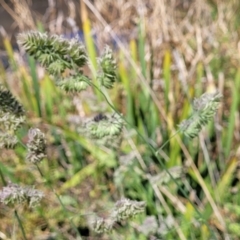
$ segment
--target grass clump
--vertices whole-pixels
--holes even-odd
[[[80,70],[87,62],[87,57],[82,44],[75,39],[71,41],[64,40],[63,38],[55,35],[51,36],[45,33],[32,32],[23,33],[18,36],[18,42],[24,47],[25,51],[39,61],[46,69],[49,73],[55,77],[56,85],[67,92],[79,92],[86,89],[87,85],[102,91],[90,81],[92,80]],[[108,141],[121,135],[124,123],[122,116],[117,112],[109,116],[100,114],[92,119],[83,124],[85,136],[92,139],[101,140],[108,138]],[[116,203],[111,215],[111,225],[106,225],[106,220],[101,220],[101,218],[96,218],[92,224],[92,229],[98,233],[107,232],[111,231],[115,223],[132,217],[144,211],[145,207],[145,202],[132,201],[128,199],[122,199]],[[28,140],[26,144],[21,142],[26,150],[26,159],[27,163],[35,165],[41,177],[45,178],[44,174],[41,169],[40,164],[43,160],[48,158],[46,153],[48,144],[44,133],[39,128],[31,128],[28,132]],[[44,196],[42,192],[29,187],[21,187],[16,184],[10,184],[2,188],[4,189],[0,192],[1,202],[8,205],[11,203],[21,205],[26,201],[30,207],[37,205]],[[112,51],[107,47],[103,55],[99,60],[100,71],[99,85],[108,89],[112,88],[117,78],[116,71],[116,63],[113,57]],[[2,113],[3,117],[8,114],[10,114],[18,119],[25,113],[22,106],[15,99],[10,92],[1,88],[0,93]],[[15,135],[13,140],[10,136],[5,134],[1,139],[3,143],[1,147],[15,147],[17,139]],[[27,239],[24,227],[16,211],[16,217],[22,232],[23,239]],[[69,214],[62,200],[56,192],[57,200],[62,207],[65,214]],[[65,77],[64,72],[68,69],[70,72],[70,76]],[[20,123],[15,121],[12,129],[16,130],[16,124],[20,125]],[[75,223],[71,222],[73,229],[76,229]],[[77,235],[80,237],[78,230]],[[53,193],[54,191],[51,185]]]
[[[204,0],[200,5],[195,1],[175,1],[159,4],[151,0],[140,8],[134,1],[127,1],[120,6],[118,2],[107,1],[93,5],[90,1],[83,1],[95,12],[98,19],[96,29],[92,29],[87,15],[83,14],[83,26],[87,49],[76,39],[71,40],[55,34],[34,32],[23,33],[19,35],[18,43],[46,69],[45,75],[37,74],[41,69],[33,58],[28,56],[30,72],[15,62],[13,75],[20,79],[13,88],[26,110],[23,115],[27,117],[24,124],[20,123],[11,129],[2,125],[1,155],[0,170],[2,189],[7,186],[7,182],[24,183],[27,187],[34,186],[45,194],[33,212],[19,206],[14,215],[18,222],[19,238],[30,239],[34,237],[60,239],[85,239],[89,237],[100,239],[237,239],[238,213],[228,206],[239,206],[238,189],[238,130],[237,111],[238,107],[239,73],[236,69],[237,51],[230,52],[238,42],[233,43],[238,33],[229,35],[231,27],[225,25],[229,16],[235,16],[227,13],[236,3],[219,1],[220,6],[213,11],[220,17],[212,19],[209,7]],[[10,209],[3,205],[4,212],[0,210],[0,215],[6,235],[12,236],[14,223],[6,213]],[[112,52],[111,47],[93,46],[93,40],[98,41],[106,32],[111,35],[117,45]],[[103,21],[97,11],[102,3],[104,11],[109,10],[113,13],[123,17],[120,27],[115,19],[106,19],[110,27]],[[125,25],[133,33],[125,44],[115,31],[119,28],[121,34]],[[2,123],[7,124],[6,119],[15,119],[16,115],[5,111]],[[90,37],[90,32],[99,28],[96,39]],[[5,79],[4,85],[11,89],[11,78]],[[104,49],[98,60],[96,49]],[[134,21],[125,21],[127,16],[133,16]],[[120,61],[114,61],[118,53]],[[99,19],[104,26],[101,30]]]
[[[117,66],[110,48],[106,47],[103,54],[99,59],[99,67],[97,79],[98,85],[94,84],[90,76],[83,73],[84,65],[88,63],[88,58],[86,53],[82,44],[75,39],[68,41],[56,35],[51,36],[45,33],[31,32],[23,33],[18,36],[18,41],[29,54],[39,61],[54,78],[57,87],[67,92],[80,93],[89,86],[101,93],[113,113],[108,115],[101,113],[87,121],[82,121],[79,132],[87,139],[95,140],[94,144],[102,142],[102,146],[109,146],[118,138],[123,134],[124,125],[132,127],[119,111],[109,102],[107,93],[101,88],[112,89],[117,80]],[[123,222],[145,211],[147,205],[147,201],[139,201],[123,198],[115,203],[115,207],[110,210],[108,217],[96,216],[91,222],[88,219],[89,227],[98,234],[111,234],[119,222]],[[218,108],[221,97],[219,93],[208,94],[208,93],[194,100],[193,105],[193,114],[179,125],[179,129],[186,137],[193,138],[199,135],[200,130],[213,118]],[[26,158],[27,162],[36,166],[41,178],[45,179],[47,185],[55,195],[57,200],[60,205],[65,216],[70,216],[71,214],[67,209],[64,202],[58,193],[54,191],[54,186],[46,177],[40,166],[44,159],[48,159],[47,152],[48,144],[44,133],[39,128],[31,128],[28,133],[28,140],[26,144],[22,143],[26,150]],[[40,194],[37,190],[33,190],[29,187],[22,188],[15,185],[9,185],[13,195],[9,194],[9,198],[5,197],[8,190],[7,185],[2,192],[2,202],[16,201],[21,205],[22,201],[27,201],[31,206],[36,202],[43,198],[44,194]],[[11,114],[22,117],[24,111],[20,104],[16,101],[8,91],[2,90],[2,98],[4,103],[2,108],[5,114]],[[159,155],[160,151],[156,152],[156,148],[143,136],[141,132],[135,129],[139,137],[161,164],[168,180],[161,180],[162,183],[167,183],[171,180],[177,184],[173,172],[168,170],[164,165]],[[149,182],[151,188],[156,192],[156,184],[151,174],[144,172],[146,169],[138,169],[137,172],[142,173]],[[76,226],[77,222],[71,220],[70,224],[76,235],[81,238],[81,236]],[[20,218],[16,216],[22,231],[22,235],[26,239],[25,230]],[[182,230],[177,228],[177,232],[181,239],[185,239]],[[142,162],[141,166],[145,168],[146,164]],[[187,194],[179,187],[183,194]],[[2,146],[11,146],[9,143]],[[113,148],[116,154],[117,147]],[[200,216],[202,216],[199,212],[195,212]],[[160,174],[156,174],[159,179]]]

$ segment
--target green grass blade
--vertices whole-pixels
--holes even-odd
[[[54,99],[54,86],[51,80],[48,76],[45,76],[43,80],[42,79],[41,91],[42,89],[42,94],[44,94],[45,109],[45,113],[48,121],[52,122],[53,113],[54,103],[53,105]]]
[[[200,63],[197,65],[196,74],[197,74],[196,78],[197,78],[195,90],[195,95],[196,97],[200,97],[203,93],[203,91],[202,86],[203,86],[202,82],[203,74],[204,74],[203,69],[203,65],[204,64]]]
[[[96,55],[96,50],[93,37],[91,31],[91,23],[88,17],[88,14],[87,9],[84,2],[82,0],[81,3],[81,12],[82,24],[84,36],[84,38],[87,50],[90,60],[93,72],[96,74],[97,68],[97,62],[96,58],[97,54]]]
[[[142,75],[143,75],[145,79],[147,76],[147,67],[145,59],[145,36],[144,25],[142,21],[141,21],[138,28],[139,31],[138,36],[139,43],[138,46],[139,55],[141,66]]]
[[[119,76],[123,84],[124,88],[126,92],[126,99],[127,97],[126,104],[126,118],[129,123],[133,126],[135,125],[135,118],[134,97],[134,91],[132,87],[130,86],[132,85],[131,80],[129,77],[128,71],[127,70],[124,64],[124,60],[122,52],[120,52],[120,56],[119,67],[118,66],[119,72]]]
[[[165,87],[164,91],[165,101],[166,111],[168,110],[169,106],[169,98],[170,84],[171,70],[170,72],[171,62],[171,56],[169,51],[167,50],[166,50],[164,58],[163,67],[163,75]]]
[[[228,158],[231,149],[234,132],[235,118],[236,115],[235,115],[238,110],[239,103],[239,99],[240,81],[240,69],[239,69],[236,74],[234,82],[232,86],[232,102],[231,106],[230,113],[228,120],[229,123],[227,129],[227,133],[226,140],[224,144],[225,147],[224,148],[225,157]]]
[[[10,40],[8,38],[4,38],[3,41],[3,43],[8,55],[10,63],[14,71],[16,71],[18,67],[17,62],[16,62],[14,57],[14,53]]]
[[[219,180],[218,183],[216,190],[216,195],[220,201],[220,203],[224,203],[229,196],[229,194],[231,194],[229,190],[230,188],[231,183],[234,177],[234,173],[237,167],[238,163],[238,159],[235,157],[233,158],[232,158],[228,165],[226,167],[225,171]]]
[[[36,63],[33,57],[29,56],[28,57],[28,62],[30,67],[30,71],[32,79],[34,91],[34,95],[37,103],[37,113],[40,118],[42,116],[41,107],[40,89],[39,82],[37,75],[37,68]]]

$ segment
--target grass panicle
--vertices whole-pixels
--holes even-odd
[[[106,232],[108,233],[112,231],[115,224],[115,223],[130,219],[135,216],[145,211],[146,204],[145,202],[133,201],[129,199],[124,198],[116,202],[114,208],[112,208],[109,217],[105,218],[96,217],[94,220],[90,221],[90,225],[93,230],[97,233],[102,233]]]
[[[110,233],[113,229],[114,223],[113,219],[96,217],[94,220],[90,221],[90,225],[94,232],[99,233],[97,234],[104,233]]]
[[[16,130],[25,122],[25,112],[22,106],[9,90],[5,89],[1,84],[0,86],[0,148],[13,148],[17,145],[18,141],[17,137],[15,135]]]
[[[45,136],[40,130],[36,128],[33,128],[29,130],[28,135],[27,152],[26,160],[34,164],[36,164],[42,161],[46,156],[46,141]]]
[[[12,149],[17,145],[18,141],[17,137],[14,135],[9,133],[1,132],[0,130],[0,149],[6,148],[7,149]]]
[[[76,39],[68,40],[60,36],[56,35],[51,35],[51,36],[46,33],[42,33],[33,31],[30,32],[19,34],[18,39],[18,43],[23,46],[26,51],[32,56],[36,58],[43,66],[53,69],[53,65],[51,68],[51,64],[57,66],[58,71],[63,72],[67,68],[71,68],[75,66],[82,67],[87,63],[87,59],[85,51],[83,44]]]
[[[67,92],[75,92],[75,93],[83,91],[81,90],[86,90],[89,85],[90,79],[86,76],[80,73],[79,74],[70,76],[71,77],[63,78],[57,82],[57,86],[58,86],[62,89]]]
[[[0,129],[2,129],[4,131],[14,132],[21,127],[24,123],[26,119],[24,115],[22,116],[17,116],[13,114],[10,112],[5,112],[0,110]]]
[[[23,187],[17,184],[9,183],[7,186],[3,187],[2,191],[0,191],[0,202],[5,203],[3,204],[15,207],[19,205],[21,205],[26,204],[28,207],[33,208],[37,206],[40,202],[44,196],[43,192],[35,189],[35,188],[31,186],[27,186]]]
[[[191,117],[183,121],[182,122],[179,126],[180,131],[186,136],[191,138],[195,138],[199,133],[203,127],[204,126],[210,121],[211,121],[214,116],[215,115],[220,103],[222,96],[220,93],[216,92],[217,93],[207,93],[203,94],[200,98],[195,99],[193,103],[193,113]]]
[[[114,59],[112,50],[107,46],[106,46],[104,50],[104,52],[101,58],[98,59],[98,62],[101,70],[100,71],[97,77],[101,84],[103,86],[108,89],[109,89],[113,88],[113,84],[115,83],[117,78],[116,71],[116,62]]]
[[[111,217],[117,221],[120,221],[128,219],[133,217],[145,211],[146,203],[142,201],[141,202],[137,201],[129,200],[131,199],[125,199],[125,198],[116,202],[111,216],[113,216]]]
[[[122,119],[119,115],[115,114],[114,114],[109,117],[108,117],[105,115],[100,115],[92,120],[87,122],[85,126],[86,133],[92,138],[99,139],[101,139],[107,136],[114,137],[114,136],[118,136],[121,134],[123,127],[124,124]]]
[[[25,113],[25,112],[22,106],[11,93],[10,91],[6,89],[1,85],[0,86],[0,110],[5,113],[12,113],[10,114],[17,116],[15,117],[20,117],[24,115]]]

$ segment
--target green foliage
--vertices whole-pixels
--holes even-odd
[[[36,236],[41,238],[43,234],[56,239],[81,239],[87,237],[111,239],[225,239],[229,235],[238,239],[239,213],[237,154],[238,143],[234,140],[238,139],[236,115],[239,104],[237,93],[239,82],[239,73],[232,65],[231,72],[236,76],[233,86],[226,77],[222,92],[208,90],[209,70],[206,62],[210,64],[214,77],[218,77],[220,71],[225,73],[231,63],[227,61],[228,67],[215,61],[225,62],[226,56],[219,52],[216,57],[194,62],[197,73],[188,73],[192,81],[180,83],[186,59],[176,59],[178,48],[174,48],[174,43],[161,51],[161,59],[156,50],[152,49],[150,62],[146,53],[149,42],[148,34],[141,19],[137,40],[132,39],[130,44],[131,54],[127,57],[123,48],[119,54],[120,60],[117,65],[110,47],[105,48],[97,63],[96,53],[91,36],[86,36],[88,52],[86,53],[82,43],[76,40],[67,40],[56,35],[34,32],[20,34],[18,40],[25,50],[41,64],[51,76],[45,75],[39,80],[36,72],[38,67],[33,58],[29,58],[30,74],[15,61],[14,69],[21,80],[16,93],[21,100],[23,107],[10,92],[1,86],[0,90],[0,146],[1,150],[0,173],[1,185],[0,201],[10,207],[16,207],[22,217],[15,215],[22,233],[16,233],[18,238],[31,239]],[[3,204],[3,210],[0,214],[3,224],[1,232],[16,224]],[[33,212],[21,207],[34,203],[40,203]],[[154,72],[159,72],[154,67],[154,62],[161,61],[158,79],[154,79]],[[25,184],[25,188],[14,184],[7,185],[7,181]],[[188,118],[193,96],[199,97],[193,100],[192,113]],[[44,193],[31,187],[33,185],[41,188]],[[5,235],[12,236],[11,228]],[[193,49],[197,44],[191,38]],[[176,69],[179,60],[182,69]],[[179,131],[174,130],[180,121]],[[207,51],[208,45],[204,46],[204,55]],[[223,108],[218,109],[223,98]],[[25,118],[24,108],[27,113],[27,122]],[[199,132],[205,127],[204,135]],[[10,151],[3,148],[15,148]],[[4,82],[11,84],[6,78]]]
[[[51,36],[36,32],[30,32],[18,35],[18,41],[30,55],[34,56],[48,71],[56,77],[56,85],[67,92],[79,92],[90,86],[97,88],[95,85],[90,83],[90,79],[75,67],[82,67],[87,61],[87,57],[84,51],[81,43],[76,40],[67,41],[57,36]],[[105,144],[109,141],[113,141],[116,137],[120,136],[123,128],[123,122],[122,117],[118,112],[108,117],[104,115],[100,115],[89,121],[84,124],[84,131],[86,136],[98,140],[104,140]],[[27,149],[26,160],[36,166],[42,178],[46,178],[45,177],[39,165],[46,156],[47,142],[44,134],[37,128],[31,128],[28,133],[28,141],[26,145],[23,142],[22,145]],[[30,207],[42,200],[43,194],[28,187],[21,188],[15,184],[4,187],[0,195],[1,202],[7,205],[11,202],[13,205],[17,204],[22,205],[25,201],[28,202]],[[107,88],[112,88],[113,84],[116,80],[116,63],[113,57],[112,51],[107,47],[102,57],[99,61],[101,69],[101,74],[100,81],[103,86]],[[118,221],[125,220],[139,213],[143,212],[145,206],[144,202],[131,201],[126,199],[117,203],[111,216],[112,223]],[[23,116],[24,111],[22,107],[9,92],[1,88],[0,94],[2,114],[4,118],[3,123],[8,115],[15,116],[19,118]],[[2,134],[0,139],[1,141],[1,147],[9,148],[16,146],[17,138],[8,134]],[[93,230],[99,233],[111,229],[103,225],[106,222],[98,220],[93,223]],[[23,238],[26,239],[25,231],[17,212],[14,212],[22,232]],[[59,196],[55,194],[59,202],[63,209],[64,214],[68,215],[65,205]],[[71,73],[69,77],[65,77],[63,73],[67,68],[76,73]],[[76,229],[75,224],[71,222],[73,228]],[[39,89],[35,89],[38,94],[39,101]],[[40,100],[38,106],[41,107]],[[62,75],[60,79],[58,75]],[[34,68],[31,69],[36,72]],[[36,83],[34,86],[37,87]]]

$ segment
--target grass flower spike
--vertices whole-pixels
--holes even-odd
[[[107,233],[111,232],[113,228],[115,223],[118,222],[129,219],[140,213],[144,212],[146,204],[145,202],[132,201],[132,200],[124,198],[116,202],[114,207],[111,211],[110,217],[104,218],[97,217],[92,221],[90,221],[91,228],[97,233]]]
[[[136,215],[143,212],[145,209],[146,203],[144,202],[133,201],[128,199],[122,199],[117,202],[116,202],[112,216],[117,221],[125,220],[131,218]]]
[[[13,149],[16,145],[18,142],[18,140],[16,136],[12,134],[6,133],[0,131],[0,149],[2,148]]]
[[[11,113],[11,114],[16,116],[17,117],[23,116],[25,112],[22,106],[13,96],[10,92],[11,91],[6,90],[1,84],[0,86],[0,110],[4,112],[5,113]]]
[[[11,92],[7,90],[1,85],[0,86],[0,148],[14,148],[16,145],[18,141],[16,136],[15,135],[15,131],[24,123],[25,119],[25,112],[22,106],[15,98],[11,93]]]
[[[97,218],[93,220],[95,221],[92,221],[91,226],[93,230],[97,233],[108,233],[112,231],[114,223],[115,222],[111,220],[113,219],[108,219],[108,218],[106,219],[97,217]]]
[[[87,61],[87,59],[84,47],[78,40],[74,39],[70,41],[61,37],[56,35],[50,36],[46,33],[42,33],[32,31],[27,33],[23,33],[18,36],[18,43],[23,46],[26,51],[31,55],[37,59],[41,64],[49,69],[51,74],[62,72],[67,68],[72,69],[74,66],[81,67],[85,65]],[[53,71],[55,67],[56,71]]]
[[[26,159],[30,162],[35,164],[38,163],[43,160],[46,156],[46,141],[45,136],[39,129],[35,128],[34,129],[30,129],[28,134],[29,140],[27,144],[27,147],[28,151]]]
[[[86,89],[89,85],[90,79],[81,72],[78,67],[83,67],[87,62],[87,56],[83,44],[76,39],[70,39],[72,40],[65,39],[56,35],[50,36],[45,33],[41,33],[32,31],[27,33],[20,34],[18,37],[18,43],[22,45],[27,52],[38,60],[47,70],[51,74],[57,77],[56,79],[56,83],[59,87],[67,92],[79,92]],[[62,76],[62,74],[67,68],[73,72],[70,76]]]
[[[20,116],[15,115],[9,112],[5,112],[0,110],[0,129],[4,130],[2,131],[7,131],[12,133],[16,131],[25,121],[25,117],[24,115]]]
[[[2,191],[0,191],[0,202],[1,202],[7,205],[14,206],[25,203],[31,208],[36,207],[44,196],[44,194],[40,191],[33,188],[35,187],[25,186],[27,187],[22,187],[16,184],[9,183],[5,188],[4,186]]]
[[[200,98],[194,100],[193,107],[193,112],[192,116],[188,119],[183,121],[179,126],[181,132],[188,137],[193,138],[197,136],[201,130],[203,126],[204,126],[212,119],[216,112],[219,106],[220,101],[222,97],[221,93],[216,92],[218,93],[207,93],[203,94]]]
[[[113,54],[111,49],[107,46],[104,51],[104,52],[103,56],[99,59],[99,64],[101,68],[102,71],[98,77],[98,79],[103,86],[109,89],[111,89],[116,81],[117,77],[116,72],[116,63],[113,57]]]
[[[86,123],[86,130],[88,134],[89,132],[90,137],[94,138],[99,139],[103,138],[107,136],[119,136],[121,133],[123,126],[123,122],[120,116],[118,115],[113,115],[110,117],[108,117],[104,115],[98,115],[102,117],[95,117],[93,120]]]
[[[59,87],[67,92],[79,92],[86,89],[89,85],[88,83],[90,80],[89,78],[83,75],[79,74],[77,75],[73,75],[67,78],[63,78],[63,79],[57,82],[57,84]]]

